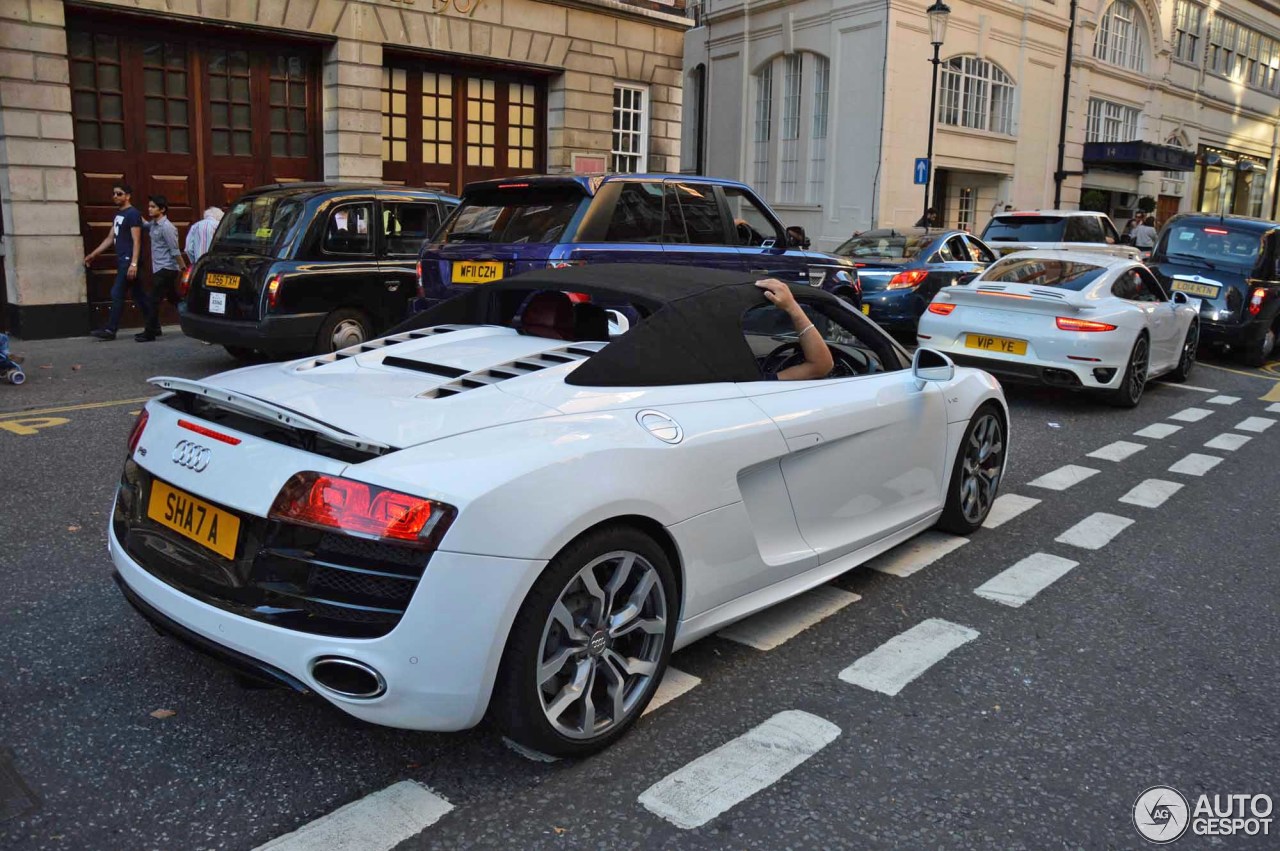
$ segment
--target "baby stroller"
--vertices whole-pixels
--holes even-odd
[[[10,356],[9,347],[9,339],[7,334],[0,333],[0,374],[10,383],[14,385],[21,385],[25,380],[25,375],[17,360]]]

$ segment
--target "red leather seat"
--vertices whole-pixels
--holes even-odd
[[[561,292],[541,292],[533,296],[525,307],[520,320],[520,330],[523,334],[567,341],[573,341],[575,332],[575,320],[573,304],[567,295]]]

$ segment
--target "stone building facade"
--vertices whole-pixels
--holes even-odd
[[[86,272],[81,260],[111,227],[110,183],[121,179],[133,185],[135,206],[144,207],[149,193],[165,194],[181,233],[208,206],[225,206],[246,189],[266,183],[311,180],[422,185],[456,193],[469,180],[535,172],[624,170],[679,171],[684,0],[218,0],[4,0],[0,5],[0,208],[3,214],[4,281],[0,326],[29,338],[80,334],[101,323],[114,269],[110,256]]]
[[[879,226],[911,226],[927,206],[923,186],[914,183],[915,158],[926,156],[932,68],[926,0],[801,0],[793,3],[734,0],[706,0],[685,40],[685,165],[714,175],[744,179],[756,185],[788,222],[804,226],[817,245],[829,250],[856,231]],[[1280,126],[1280,9],[1250,0],[1080,0],[1077,13],[1060,206],[1102,208],[1122,224],[1144,196],[1154,199],[1161,220],[1179,211],[1218,209],[1273,218],[1275,214],[1277,133]],[[1053,207],[1069,15],[1068,0],[948,0],[952,11],[941,54],[931,205],[939,208],[944,224],[980,231],[995,210]]]

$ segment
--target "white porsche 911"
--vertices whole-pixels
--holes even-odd
[[[1194,366],[1199,339],[1199,300],[1180,292],[1167,293],[1158,280],[1143,264],[1129,259],[1070,251],[1023,251],[998,261],[968,283],[941,289],[923,314],[916,333],[921,344],[946,353],[957,363],[979,367],[1002,378],[1038,382],[1061,387],[1102,391],[1115,406],[1134,407],[1140,402],[1147,380],[1167,373],[1176,381],[1185,381]]]
[[[791,288],[833,355],[835,367],[824,380],[767,380],[804,357],[798,333],[745,275],[680,267],[600,265],[525,275],[485,286],[431,309],[384,338],[324,356],[230,371],[207,380],[152,379],[168,393],[149,401],[135,426],[109,529],[109,546],[123,594],[154,625],[251,676],[319,695],[362,720],[409,729],[458,730],[489,716],[514,740],[548,754],[579,755],[604,747],[634,723],[656,690],[673,649],[828,580],[935,524],[962,535],[980,526],[997,494],[1008,449],[1008,414],[998,382],[926,349],[912,358],[872,322],[818,288]],[[604,305],[631,317],[630,328],[614,335]]]

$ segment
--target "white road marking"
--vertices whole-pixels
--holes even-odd
[[[1054,539],[1058,542],[1085,549],[1096,550],[1105,546],[1117,535],[1135,521],[1128,518],[1101,512],[1097,512],[1084,519]]]
[[[1234,428],[1238,430],[1259,433],[1264,432],[1276,423],[1274,419],[1259,417],[1249,417],[1237,424]]]
[[[1119,498],[1119,502],[1150,508],[1157,508],[1182,488],[1183,484],[1156,479],[1147,479]]]
[[[1276,403],[1273,403],[1268,406],[1266,410],[1272,413],[1280,413],[1280,402]]]
[[[1207,409],[1192,407],[1178,412],[1168,417],[1168,419],[1172,420],[1192,423],[1198,422],[1211,415],[1213,412]]]
[[[822,585],[804,594],[787,600],[724,628],[717,633],[720,637],[764,651],[771,650],[848,605],[861,599],[859,595],[828,585]]]
[[[658,709],[664,705],[681,696],[700,684],[700,678],[677,669],[669,665],[654,695],[643,714],[646,715]]]
[[[774,783],[816,754],[840,735],[840,728],[826,720],[800,710],[789,710],[777,714],[760,725],[684,766],[654,784],[639,796],[639,803],[655,814],[683,829],[697,828]]]
[[[1076,566],[1077,562],[1049,554],[1037,552],[1023,559],[977,588],[974,593],[986,599],[1012,607],[1020,607]]]
[[[928,619],[886,642],[876,649],[860,658],[838,675],[842,681],[891,696],[897,695],[903,688],[953,651],[980,636],[976,630],[940,619]]]
[[[1223,460],[1218,457],[1195,453],[1191,453],[1167,469],[1171,472],[1196,476],[1201,476],[1219,464]]]
[[[1250,441],[1252,438],[1248,436],[1229,433],[1223,433],[1205,443],[1204,446],[1211,449],[1227,451],[1236,451]]]
[[[1219,392],[1215,389],[1202,387],[1193,385],[1170,382],[1161,382],[1155,385],[1157,388],[1164,388],[1179,389],[1212,394]]]
[[[908,577],[931,564],[957,548],[969,542],[967,537],[956,536],[934,531],[927,531],[867,562],[866,566],[879,572],[902,578]]]
[[[1236,397],[1227,395],[1218,395],[1206,400],[1206,404],[1213,404],[1226,406],[1235,404],[1240,401],[1240,397]]]
[[[1182,429],[1182,426],[1174,425],[1166,423],[1157,423],[1134,432],[1134,436],[1156,439],[1162,439]]]
[[[994,529],[1013,519],[1041,502],[1041,500],[1014,494],[1007,494],[997,497],[984,523],[982,528]]]
[[[1146,448],[1146,444],[1140,444],[1122,440],[1114,442],[1089,453],[1087,457],[1118,462],[1122,461]]]
[[[452,804],[414,781],[401,781],[340,808],[287,834],[260,846],[254,851],[386,851],[421,832],[453,809]]]
[[[1029,485],[1059,491],[1065,490],[1080,482],[1085,480],[1099,472],[1098,470],[1075,465],[1065,465],[1030,482]]]

